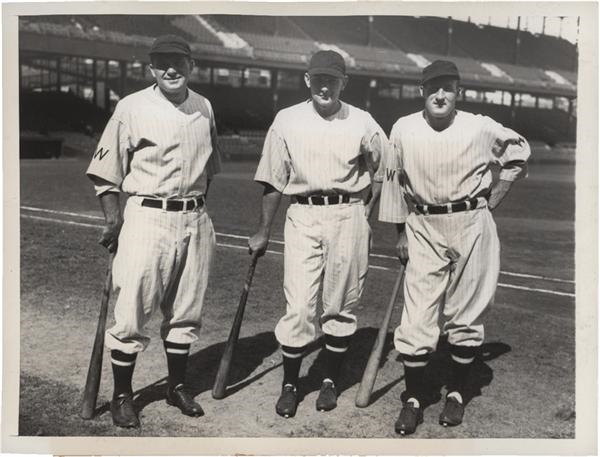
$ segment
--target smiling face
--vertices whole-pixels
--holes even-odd
[[[329,115],[334,113],[337,109],[339,105],[339,97],[347,82],[347,77],[342,78],[323,74],[318,74],[310,75],[306,72],[305,77],[305,83],[310,90],[313,103],[318,112],[323,115]]]
[[[186,93],[187,86],[194,64],[193,59],[181,54],[153,54],[151,58],[150,70],[155,79],[158,86],[165,95],[174,97]]]
[[[432,118],[441,119],[449,117],[454,113],[455,109],[456,100],[460,92],[459,81],[454,77],[442,76],[426,82],[422,87],[422,93],[425,99],[425,110],[428,116]]]

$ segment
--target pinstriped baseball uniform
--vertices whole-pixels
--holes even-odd
[[[284,289],[287,305],[287,312],[274,329],[278,340],[285,347],[302,347],[316,338],[315,318],[319,284],[323,285],[323,314],[319,317],[323,333],[334,336],[348,336],[353,334],[358,326],[352,310],[361,297],[368,266],[368,256],[370,233],[361,193],[370,186],[372,177],[379,166],[380,158],[387,145],[387,137],[369,113],[342,102],[340,111],[325,120],[315,111],[312,102],[308,101],[287,108],[278,113],[266,137],[263,152],[255,177],[256,181],[267,183],[285,195],[297,196],[351,194],[349,203],[320,206],[292,203],[287,212],[285,227],[285,253]]]
[[[395,346],[400,353],[416,356],[432,352],[436,346],[439,334],[438,311],[443,306],[444,325],[442,331],[448,334],[449,343],[458,346],[478,346],[483,342],[484,330],[481,319],[486,308],[493,302],[499,271],[499,256],[500,248],[495,223],[485,201],[492,184],[491,164],[496,163],[501,167],[500,178],[509,182],[526,176],[526,162],[530,154],[529,145],[518,134],[485,116],[458,111],[453,123],[445,130],[437,131],[431,128],[421,111],[399,119],[393,127],[390,138],[392,148],[376,178],[383,181],[379,219],[386,222],[406,223],[409,257],[404,286],[405,306],[401,324],[395,331]],[[443,205],[479,198],[476,209],[450,214],[421,214],[414,211],[415,205]]]
[[[115,309],[116,324],[106,332],[106,347],[128,353],[143,351],[150,340],[143,329],[153,312],[160,308],[164,317],[161,329],[161,338],[172,343],[188,344],[196,340],[200,327],[200,317],[215,245],[215,235],[211,221],[203,206],[191,210],[175,212],[140,206],[145,197],[164,199],[185,199],[204,196],[208,181],[220,168],[213,111],[208,99],[188,89],[188,98],[177,108],[163,97],[155,85],[123,98],[119,103],[103,134],[87,171],[88,176],[94,180],[98,194],[108,190],[121,190],[130,195],[124,213],[124,224],[119,236],[119,247],[114,262],[114,289],[119,292]]]

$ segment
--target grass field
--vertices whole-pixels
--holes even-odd
[[[219,359],[234,315],[249,260],[245,238],[256,229],[261,188],[250,180],[256,164],[245,162],[227,163],[211,188],[207,204],[218,235],[217,257],[206,300],[202,338],[193,347],[187,381],[207,415],[193,420],[164,403],[165,358],[159,338],[154,338],[147,351],[139,357],[133,383],[143,428],[131,431],[114,428],[106,405],[112,391],[110,365],[105,359],[99,400],[100,412],[94,420],[82,421],[77,414],[95,330],[107,255],[96,243],[102,222],[98,203],[84,172],[87,162],[81,158],[21,161],[20,232],[21,254],[21,369],[19,435],[70,436],[338,437],[392,438],[403,386],[402,367],[393,348],[390,331],[371,406],[361,410],[354,407],[354,397],[396,275],[398,263],[393,257],[394,227],[373,221],[374,243],[366,289],[358,312],[359,328],[351,346],[337,409],[321,414],[314,407],[323,363],[318,356],[321,339],[303,363],[301,401],[296,418],[283,420],[274,411],[281,380],[280,357],[272,329],[284,310],[282,283],[283,207],[275,221],[270,252],[259,261],[250,295],[228,396],[223,400],[213,400],[210,394]],[[574,165],[532,165],[528,179],[517,184],[495,215],[502,244],[502,270],[496,301],[486,317],[486,340],[482,357],[477,362],[464,423],[461,427],[444,429],[436,421],[443,404],[440,400],[425,409],[425,421],[414,438],[573,438],[575,421],[574,222]],[[437,387],[448,377],[448,352],[443,341],[429,369]],[[160,317],[156,316],[149,325],[155,337]],[[398,323],[402,309],[397,305],[392,326]]]

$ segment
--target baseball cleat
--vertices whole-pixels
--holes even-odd
[[[183,385],[179,385],[174,388],[168,388],[166,401],[169,405],[178,407],[184,415],[195,417],[199,417],[204,415],[204,411],[198,403],[194,401],[193,397],[185,390]]]
[[[446,427],[451,426],[456,426],[462,423],[464,412],[464,405],[457,400],[456,398],[452,397],[447,397],[445,405],[443,410],[439,418],[439,422],[442,426]]]
[[[321,412],[333,410],[337,405],[337,394],[335,386],[332,380],[325,380],[322,384],[319,395],[316,401],[316,409]]]
[[[422,408],[414,406],[412,403],[408,402],[403,405],[398,418],[395,424],[395,432],[401,435],[408,435],[414,433],[418,425],[423,422],[423,412]]]
[[[140,425],[139,419],[133,404],[133,395],[130,393],[122,393],[110,402],[110,409],[114,425],[125,428],[138,428]]]
[[[296,413],[297,407],[297,387],[291,384],[286,384],[282,387],[282,391],[276,405],[276,410],[277,414],[285,418],[289,418],[293,417]]]

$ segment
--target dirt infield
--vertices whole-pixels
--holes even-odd
[[[88,180],[82,175],[87,163],[80,159],[21,161],[21,370],[19,435],[88,436],[320,437],[391,438],[403,388],[402,368],[391,342],[391,328],[371,405],[363,410],[354,407],[354,396],[394,282],[397,262],[393,257],[394,227],[377,222],[373,223],[374,246],[367,286],[358,312],[359,329],[350,349],[337,409],[325,414],[314,410],[323,361],[317,356],[323,341],[318,340],[303,365],[300,403],[296,418],[283,420],[273,411],[281,383],[280,357],[272,329],[283,311],[282,271],[283,207],[279,212],[273,231],[272,251],[259,261],[250,295],[227,398],[215,401],[210,394],[219,359],[233,319],[249,259],[244,243],[256,226],[261,188],[250,181],[254,163],[226,163],[224,173],[215,180],[207,204],[215,225],[219,247],[205,306],[202,338],[194,345],[187,380],[207,416],[192,420],[164,402],[166,363],[161,343],[157,338],[158,315],[148,325],[153,339],[147,351],[140,356],[133,380],[143,428],[132,432],[113,427],[105,404],[111,394],[110,364],[105,359],[97,418],[90,421],[80,420],[77,411],[94,335],[107,254],[96,244],[102,216]],[[502,243],[502,272],[495,305],[486,317],[486,341],[482,356],[477,362],[464,424],[456,428],[441,428],[436,421],[443,402],[437,400],[425,410],[425,421],[414,438],[573,438],[575,421],[574,352],[574,168],[569,165],[534,165],[528,181],[520,182],[495,214]],[[443,341],[429,369],[436,386],[442,386],[448,374],[448,352]],[[398,305],[393,320],[397,324],[402,310]]]

